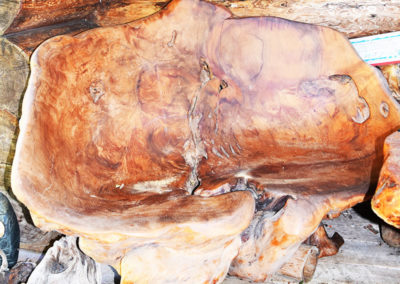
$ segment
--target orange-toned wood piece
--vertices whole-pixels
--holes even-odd
[[[332,237],[328,237],[325,228],[323,224],[321,224],[318,228],[310,237],[307,241],[308,244],[316,246],[319,250],[319,254],[318,257],[320,258],[334,255],[338,252],[340,247],[344,244],[344,239],[336,232],[334,233]]]
[[[396,98],[397,101],[400,101],[400,64],[392,64],[390,65],[380,66],[380,68],[383,74],[387,80],[389,86],[392,91],[392,95]]]
[[[171,3],[158,14],[126,25],[96,29],[74,36],[60,36],[47,41],[34,52],[31,61],[32,72],[23,104],[20,133],[13,165],[12,184],[15,195],[29,208],[36,225],[42,228],[80,236],[80,248],[95,259],[112,265],[121,273],[123,283],[186,282],[190,283],[221,282],[227,272],[253,280],[264,280],[293,256],[300,246],[317,228],[324,216],[337,213],[363,200],[372,180],[377,177],[381,164],[383,139],[400,125],[399,108],[378,71],[361,61],[346,38],[335,30],[273,18],[255,18],[233,19],[226,9],[201,1],[179,0]]]
[[[372,210],[387,223],[395,227],[400,228],[400,191],[399,184],[400,165],[399,161],[400,155],[400,132],[396,132],[385,139],[384,152],[385,158],[380,175],[377,190],[372,200]]]

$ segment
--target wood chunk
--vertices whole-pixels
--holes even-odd
[[[388,2],[384,1],[367,0],[356,4],[350,0],[335,1],[301,0],[270,1],[266,0],[253,1],[249,0],[242,1],[238,0],[232,1],[225,0],[217,2],[229,8],[234,15],[238,17],[261,16],[269,16],[286,18],[290,20],[325,26],[335,29],[345,34],[350,38],[399,30],[400,23],[395,19],[400,12],[400,4],[395,1]]]
[[[400,156],[400,132],[395,132],[386,138],[384,148],[384,154],[385,156],[383,165],[380,174],[376,192],[371,201],[373,211],[387,223],[397,228],[400,228],[400,180],[399,182],[400,174],[399,162]]]
[[[392,91],[392,96],[398,101],[400,101],[400,64],[392,64],[390,65],[381,66],[378,68],[380,68],[388,83],[390,88]]]
[[[172,0],[163,0],[159,1],[155,0],[145,0],[135,1],[131,0],[125,1],[114,1],[106,0],[103,5],[98,8],[91,17],[91,20],[95,23],[101,26],[110,26],[119,24],[123,24],[149,16],[159,11],[168,4]]]
[[[44,257],[29,277],[27,284],[47,284],[70,283],[93,284],[101,284],[101,277],[100,268],[98,264],[79,250],[76,243],[77,239],[74,237],[65,237],[54,243],[53,247],[49,249]]]
[[[85,20],[72,20],[72,21],[46,26],[24,30],[19,32],[9,33],[3,36],[5,38],[19,47],[28,55],[31,55],[34,49],[46,40],[54,36],[66,34],[70,35],[74,35],[84,31],[88,30],[97,26]]]
[[[25,283],[27,282],[29,277],[35,268],[37,264],[30,262],[19,262],[11,269],[8,281],[8,284],[16,284]]]
[[[318,257],[320,258],[334,255],[338,253],[339,249],[344,243],[344,239],[336,232],[331,236],[333,237],[328,237],[324,226],[321,222],[321,224],[318,228],[309,238],[306,243],[318,247],[319,251],[319,253]]]
[[[85,1],[75,0],[65,1],[61,0],[47,1],[17,0],[3,0],[0,4],[0,15],[3,15],[3,19],[0,23],[0,35],[44,26],[51,25],[76,19],[83,19],[96,9],[99,2],[98,0],[89,0]]]
[[[24,100],[20,134],[12,171],[13,192],[29,209],[36,225],[43,229],[82,236],[80,244],[83,251],[98,261],[113,265],[127,283],[143,276],[134,266],[143,266],[143,270],[158,272],[158,268],[165,268],[173,280],[194,279],[199,275],[213,281],[222,281],[239,238],[243,243],[230,269],[232,273],[255,280],[265,279],[291,258],[298,248],[317,228],[324,216],[335,214],[363,200],[381,165],[383,139],[400,126],[400,107],[392,97],[380,72],[361,61],[344,35],[330,29],[269,17],[235,19],[226,9],[202,1],[176,0],[153,16],[124,25],[95,29],[72,36],[61,36],[46,41],[31,56],[32,73]],[[198,265],[184,275],[175,261],[187,251],[199,249],[198,257],[186,255],[188,264],[203,261],[216,243],[223,246],[209,258],[224,260],[216,265]],[[268,196],[280,198],[268,205]],[[240,189],[239,182],[253,190]],[[255,214],[255,198],[260,211]],[[161,258],[167,248],[171,254]],[[149,278],[158,280],[157,276],[149,274]],[[380,112],[384,102],[386,113]],[[148,268],[149,262],[157,266]],[[265,193],[266,199],[258,200]]]
[[[307,282],[311,280],[314,273],[316,269],[318,261],[318,257],[319,251],[317,247],[308,245],[302,244],[289,261],[284,264],[279,270],[278,273],[292,278],[298,281],[303,281]]]

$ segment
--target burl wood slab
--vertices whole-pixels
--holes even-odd
[[[148,18],[125,25],[91,30],[76,36],[62,36],[46,41],[33,53],[31,78],[24,98],[19,138],[12,173],[12,185],[15,194],[30,210],[35,223],[42,228],[80,236],[80,249],[97,260],[113,265],[122,276],[122,283],[210,283],[221,282],[227,273],[254,280],[263,280],[280,268],[315,230],[326,215],[333,216],[364,199],[372,180],[377,178],[382,159],[383,139],[400,125],[399,107],[391,96],[383,77],[374,69],[361,61],[345,37],[331,29],[267,17],[235,19],[223,8],[199,1],[184,0],[171,2],[166,9]]]

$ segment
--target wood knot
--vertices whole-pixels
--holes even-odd
[[[97,103],[100,98],[105,94],[104,90],[104,86],[101,81],[93,81],[89,88],[89,91],[94,103]]]

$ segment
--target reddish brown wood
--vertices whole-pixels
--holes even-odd
[[[334,233],[332,237],[328,237],[324,226],[321,224],[316,231],[310,237],[307,241],[307,243],[315,246],[319,248],[319,253],[318,257],[321,258],[326,256],[330,256],[334,255],[338,253],[339,249],[344,243],[344,239],[336,232]]]
[[[400,125],[399,108],[377,70],[362,62],[344,36],[330,29],[273,18],[232,19],[230,13],[223,8],[199,1],[182,0],[170,3],[166,9],[148,18],[125,25],[91,30],[75,36],[60,36],[47,41],[32,54],[32,74],[24,100],[20,134],[13,166],[12,183],[16,196],[27,205],[36,224],[43,228],[82,236],[80,247],[96,260],[113,265],[122,275],[122,282],[155,282],[161,279],[176,283],[183,277],[193,283],[221,281],[227,272],[254,280],[263,280],[279,269],[317,228],[324,216],[337,213],[363,200],[372,180],[377,177],[381,164],[383,139]]]
[[[5,34],[4,37],[5,38],[13,43],[19,47],[29,56],[30,56],[36,47],[46,40],[52,37],[65,34],[70,35],[74,35],[84,31],[88,30],[97,26],[92,23],[85,20],[74,20],[68,22],[35,28],[18,32]]]
[[[76,19],[83,19],[95,10],[101,1],[95,0],[70,0],[66,1],[62,0],[43,1],[31,0],[2,0],[0,7],[0,12],[3,17],[3,21],[0,22],[0,34],[6,34],[55,24],[65,22]]]

